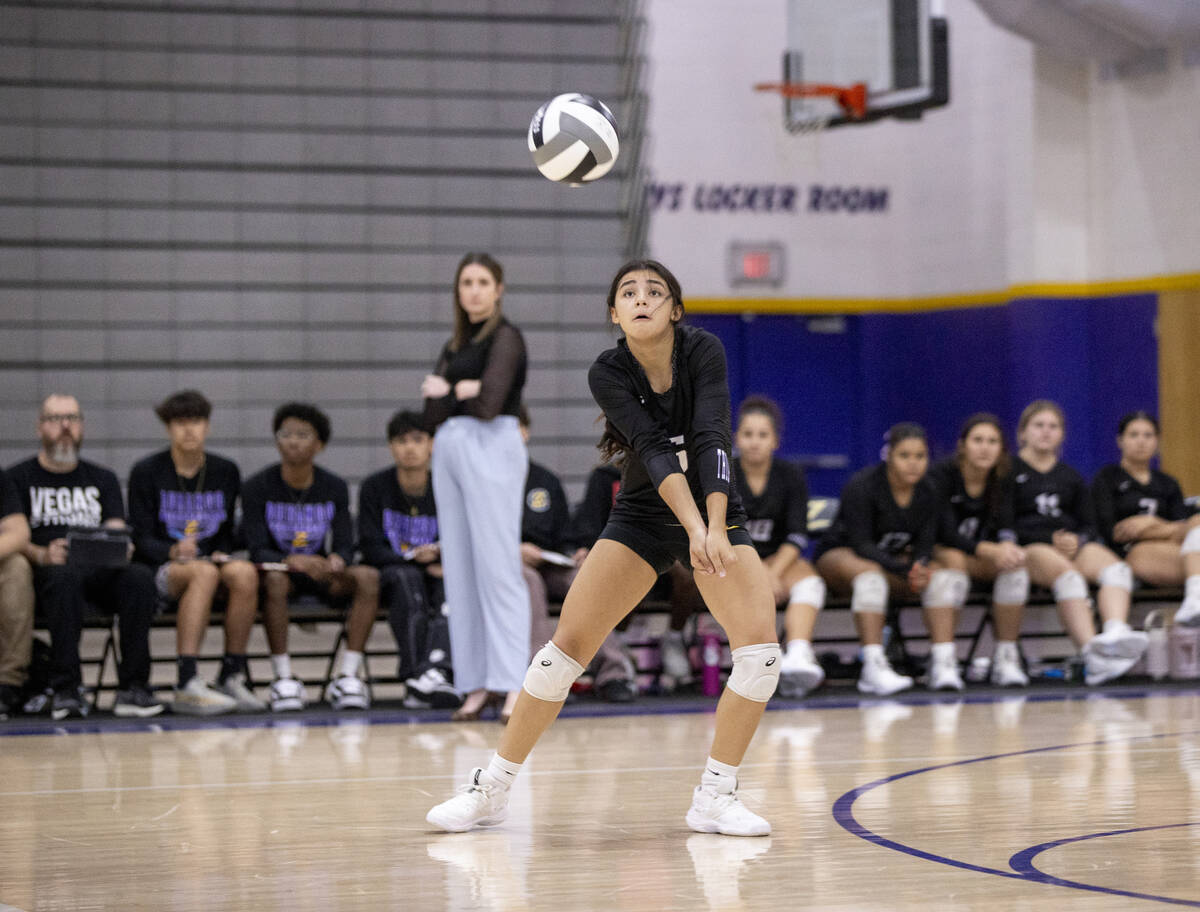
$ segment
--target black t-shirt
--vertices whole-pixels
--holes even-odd
[[[428,474],[425,489],[420,495],[409,495],[401,488],[395,467],[389,467],[372,474],[360,485],[357,517],[359,545],[364,563],[378,567],[404,562],[414,548],[439,541],[436,506]]]
[[[452,391],[445,398],[425,400],[424,416],[428,426],[433,427],[453,416],[464,415],[489,420],[501,414],[516,416],[519,410],[527,369],[526,347],[521,332],[504,318],[484,340],[466,342],[457,352],[451,351],[448,342],[440,355],[434,373],[445,378],[453,386],[458,380],[477,379],[481,381],[480,395],[460,402]]]
[[[571,529],[570,538],[576,547],[593,547],[605,527],[621,486],[621,469],[609,463],[594,468],[586,483],[584,496],[571,518]]]
[[[9,475],[0,468],[0,518],[20,513],[24,514],[24,509],[15,485]]]
[[[1073,532],[1079,536],[1081,544],[1096,538],[1094,511],[1089,492],[1082,476],[1074,469],[1059,461],[1046,473],[1039,472],[1018,456],[1014,461],[1013,478],[1014,527],[1020,544],[1039,543],[1051,544],[1054,531],[1063,530]]]
[[[808,490],[803,470],[798,466],[780,459],[773,459],[763,492],[754,496],[746,482],[740,459],[734,459],[735,481],[747,515],[746,528],[761,558],[765,558],[777,552],[786,541],[802,552],[808,545],[807,522]]]
[[[10,467],[9,473],[21,502],[21,511],[28,517],[32,543],[41,546],[64,537],[71,529],[96,529],[109,520],[126,518],[119,480],[111,470],[83,460],[71,472],[59,473],[48,471],[41,466],[36,456]]]
[[[732,483],[730,409],[724,349],[714,335],[696,327],[677,326],[675,331],[672,386],[665,394],[654,393],[642,368],[622,338],[614,348],[601,353],[588,372],[589,387],[607,419],[630,448],[623,460],[622,483],[611,517],[633,522],[679,524],[677,519],[658,493],[658,487],[669,474],[683,472],[702,516],[707,521],[705,497],[712,492],[727,494],[727,525],[744,525],[746,517],[736,486]]]
[[[544,550],[564,552],[571,548],[569,506],[560,481],[548,468],[531,461],[526,481],[521,533],[522,541],[531,543]]]
[[[854,474],[842,489],[838,513],[828,535],[821,542],[822,553],[840,546],[851,547],[859,556],[878,563],[889,572],[904,576],[915,562],[929,559],[934,542],[938,518],[937,493],[927,478],[922,478],[914,488],[908,507],[901,507],[895,500],[888,481],[886,463],[881,463],[863,469]]]
[[[960,466],[953,457],[931,466],[927,476],[939,494],[940,508],[937,543],[974,555],[980,541],[1016,541],[1016,535],[1013,528],[1011,482],[1010,477],[998,478],[991,473],[979,497],[972,496],[967,490]]]
[[[1110,465],[1101,469],[1093,480],[1091,488],[1098,534],[1111,545],[1113,528],[1117,522],[1135,515],[1156,516],[1167,521],[1179,521],[1187,518],[1188,512],[1179,483],[1172,476],[1153,468],[1149,483],[1144,485],[1119,465]]]
[[[291,554],[338,554],[349,564],[354,552],[353,530],[350,517],[348,488],[344,479],[315,465],[313,485],[303,491],[292,488],[283,481],[279,463],[264,469],[246,481],[242,491],[243,517],[243,536],[253,561],[260,562],[279,562]]]
[[[156,566],[169,560],[169,550],[174,543],[189,535],[195,536],[200,554],[209,555],[217,551],[229,553],[235,550],[235,508],[241,485],[239,468],[231,461],[216,454],[206,454],[202,469],[191,479],[178,476],[169,449],[144,458],[132,467],[129,480],[129,518],[135,550],[135,558]]]

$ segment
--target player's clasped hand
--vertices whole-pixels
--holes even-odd
[[[706,551],[713,568],[717,576],[724,578],[726,574],[726,569],[729,564],[735,563],[738,559],[729,541],[725,528],[710,528],[706,535]]]
[[[694,572],[712,576],[715,571],[707,549],[707,528],[699,527],[693,531],[689,533],[689,556]]]

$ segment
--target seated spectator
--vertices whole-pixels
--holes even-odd
[[[17,491],[10,478],[0,469],[0,721],[20,710],[22,692],[31,658],[34,602],[30,564],[22,552],[30,543],[30,530]]]
[[[523,574],[530,593],[531,615],[531,657],[551,638],[555,626],[549,615],[549,601],[564,598],[583,561],[605,523],[616,491],[611,485],[606,486],[609,499],[603,506],[603,518],[590,517],[582,521],[590,528],[595,527],[595,534],[576,539],[565,493],[557,476],[547,468],[531,460],[525,487],[521,549]],[[606,701],[622,703],[634,701],[637,693],[634,666],[622,646],[620,635],[614,630],[604,640],[592,662],[595,689]],[[521,432],[527,444],[530,436],[530,418],[527,408],[522,404],[519,413]],[[571,557],[573,566],[565,566],[553,560],[565,556]]]
[[[189,390],[172,394],[155,409],[166,428],[170,447],[140,460],[131,471],[128,490],[130,523],[135,547],[134,558],[153,568],[159,597],[177,603],[176,631],[178,676],[172,708],[176,713],[208,715],[240,710],[261,712],[266,706],[248,686],[247,644],[258,606],[258,574],[251,562],[229,558],[235,546],[235,508],[241,485],[240,470],[231,460],[205,451],[212,405],[200,392]],[[197,657],[219,587],[225,592],[225,652],[215,689],[197,673]]]
[[[1122,417],[1116,441],[1121,453],[1120,464],[1103,467],[1093,481],[1091,489],[1099,533],[1107,545],[1126,559],[1136,577],[1154,586],[1185,586],[1185,598],[1174,617],[1174,623],[1186,626],[1200,626],[1200,516],[1190,517],[1178,480],[1151,465],[1158,452],[1159,428],[1157,419],[1142,410]]]
[[[158,605],[153,572],[141,562],[95,568],[69,561],[68,531],[126,527],[121,487],[114,472],[79,458],[84,426],[80,404],[74,396],[53,394],[42,403],[38,424],[41,447],[37,455],[9,469],[31,529],[31,542],[23,551],[33,567],[37,606],[51,635],[53,695],[50,714],[56,719],[87,715],[91,707],[82,684],[79,645],[85,611],[89,602],[105,613],[118,615],[120,628],[119,683],[113,709],[117,716],[149,717],[161,713],[163,705],[148,688],[150,671],[149,628]]]
[[[461,701],[453,686],[448,624],[443,608],[445,601],[435,501],[431,481],[432,439],[419,413],[399,410],[387,424],[387,441],[395,464],[367,477],[360,486],[358,513],[359,544],[363,562],[380,570],[380,598],[397,641],[399,660],[398,677],[406,683],[405,705],[410,708],[456,708]]]
[[[365,565],[349,566],[355,552],[346,481],[313,462],[331,438],[329,417],[312,404],[293,402],[279,406],[272,421],[281,462],[267,467],[245,482],[242,493],[244,538],[253,561],[271,566],[264,570],[264,620],[275,678],[270,689],[269,702],[273,712],[303,709],[305,687],[293,676],[287,647],[289,630],[289,596],[295,592],[315,594],[324,599],[351,599],[346,628],[346,645],[336,677],[326,686],[326,700],[337,710],[369,707],[369,691],[359,676],[363,652],[377,613],[379,571]]]

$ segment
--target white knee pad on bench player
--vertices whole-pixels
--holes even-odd
[[[778,643],[768,643],[745,646],[732,651],[732,670],[727,683],[728,688],[748,700],[766,703],[774,693],[779,679],[782,653]]]
[[[584,667],[565,653],[552,642],[547,642],[534,656],[524,680],[523,689],[535,698],[549,702],[560,702],[565,700],[574,681],[583,673]]]
[[[822,609],[825,603],[827,592],[826,584],[821,577],[814,575],[800,580],[793,584],[789,593],[789,603],[796,603],[809,605],[818,610]]]
[[[1029,575],[1025,568],[1019,568],[1014,570],[999,572],[995,579],[993,589],[993,603],[1001,605],[1022,605],[1027,603],[1030,585]]]
[[[922,595],[922,607],[939,607],[948,606],[960,609],[965,603],[970,583],[969,577],[964,571],[952,569],[938,569],[931,574],[929,582]]]
[[[1059,602],[1072,599],[1084,599],[1088,597],[1088,590],[1086,582],[1082,575],[1077,571],[1072,569],[1065,572],[1055,579],[1053,585],[1054,598]]]
[[[1180,547],[1181,554],[1195,553],[1200,552],[1200,525],[1188,531]]]
[[[1112,586],[1131,593],[1133,586],[1133,578],[1131,569],[1127,563],[1120,561],[1102,569],[1098,576],[1098,581],[1101,586]]]
[[[875,571],[869,571],[858,574],[854,579],[852,586],[851,611],[882,614],[886,611],[888,596],[888,583],[882,573]]]

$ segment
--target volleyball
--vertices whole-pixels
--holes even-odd
[[[528,145],[537,168],[544,176],[553,181],[577,185],[596,180],[610,171],[617,159],[619,146],[616,122],[609,108],[594,97],[579,92],[557,95],[538,108],[531,121],[528,133]]]

